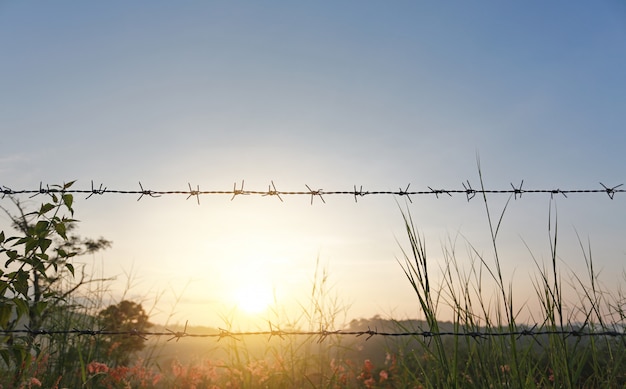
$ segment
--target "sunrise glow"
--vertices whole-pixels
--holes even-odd
[[[273,296],[272,289],[269,287],[260,283],[251,283],[253,284],[244,285],[237,290],[235,294],[236,306],[244,312],[250,314],[258,314],[265,311],[273,301]]]

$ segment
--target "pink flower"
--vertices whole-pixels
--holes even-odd
[[[384,370],[381,370],[379,374],[380,380],[381,383],[388,379],[388,372]]]
[[[92,361],[92,362],[88,364],[87,369],[90,374],[93,374],[106,373],[110,370],[106,364],[94,361]]]
[[[163,376],[163,375],[159,373],[154,376],[152,381],[152,385],[155,386],[162,380]]]
[[[370,372],[374,369],[374,366],[372,362],[368,359],[367,358],[364,362],[364,370],[369,373]]]
[[[34,377],[30,379],[29,387],[35,386],[39,387],[43,386],[42,385],[41,381]]]

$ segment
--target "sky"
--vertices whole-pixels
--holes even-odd
[[[244,180],[246,190],[266,191],[272,181],[278,191],[349,191],[362,186],[364,191],[451,189],[462,189],[465,181],[478,188],[478,161],[487,189],[509,189],[523,182],[523,189],[594,189],[626,183],[626,3],[607,1],[447,2],[403,1],[282,2],[210,1],[0,2],[0,185],[17,191],[76,180],[75,189],[90,189],[92,185],[121,190],[189,190],[230,190]],[[469,242],[489,261],[494,260],[484,202],[478,196],[469,202],[465,195],[397,196],[324,196],[325,203],[306,195],[277,197],[213,195],[194,200],[178,194],[154,198],[106,193],[100,196],[76,196],[75,209],[81,235],[112,240],[113,248],[81,260],[95,273],[113,278],[107,299],[131,298],[143,302],[155,321],[219,326],[228,318],[244,323],[264,320],[270,311],[254,312],[245,302],[270,294],[274,313],[294,318],[309,304],[316,266],[328,272],[327,303],[343,306],[346,320],[372,317],[419,318],[418,303],[398,262],[407,246],[401,211],[409,212],[426,240],[433,280],[440,282],[444,248],[454,241],[461,269],[470,267]],[[612,200],[604,193],[559,195],[529,194],[508,203],[498,242],[506,282],[512,283],[518,304],[532,306],[537,269],[532,255],[541,263],[549,261],[548,207],[557,207],[559,228],[559,256],[564,273],[585,274],[584,256],[578,241],[591,244],[595,266],[605,287],[617,295],[624,281],[626,196],[618,192]],[[493,215],[498,215],[509,195],[488,196]],[[44,199],[23,197],[33,207]],[[8,218],[3,214],[0,223],[8,229]]]

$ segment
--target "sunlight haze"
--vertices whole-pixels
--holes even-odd
[[[79,235],[112,240],[112,248],[77,260],[99,276],[115,278],[105,295],[108,302],[124,297],[143,303],[153,322],[219,326],[232,319],[233,328],[266,327],[268,321],[294,322],[312,302],[315,282],[327,275],[325,296],[343,321],[369,317],[420,318],[419,304],[399,263],[409,247],[401,211],[408,211],[426,242],[434,284],[442,285],[447,247],[454,246],[459,267],[468,271],[477,252],[491,265],[493,249],[482,195],[468,200],[465,193],[416,195],[323,195],[333,191],[395,191],[462,190],[464,184],[480,189],[478,159],[486,189],[541,188],[548,193],[528,193],[510,199],[498,235],[503,274],[524,313],[537,309],[534,285],[538,265],[550,262],[549,208],[558,213],[559,255],[564,271],[586,274],[584,250],[590,247],[602,284],[614,292],[623,287],[626,258],[626,194],[571,193],[566,196],[549,190],[598,189],[626,184],[626,4],[619,0],[596,1],[458,2],[397,1],[247,2],[206,1],[0,2],[0,184],[4,189],[29,190],[75,180],[73,188],[90,190],[92,186],[123,191],[233,191],[280,191],[282,195],[147,195],[112,193],[74,195]],[[510,194],[488,194],[491,215],[496,223]],[[37,208],[45,196],[22,196],[24,203]],[[2,213],[0,227],[10,230],[9,219]],[[284,194],[310,190],[323,196]],[[442,299],[441,316],[450,316]]]

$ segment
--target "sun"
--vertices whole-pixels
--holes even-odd
[[[237,307],[247,314],[258,314],[264,312],[272,303],[274,299],[273,296],[272,289],[264,285],[257,283],[248,283],[250,284],[243,285],[237,290],[235,298],[236,298]]]

